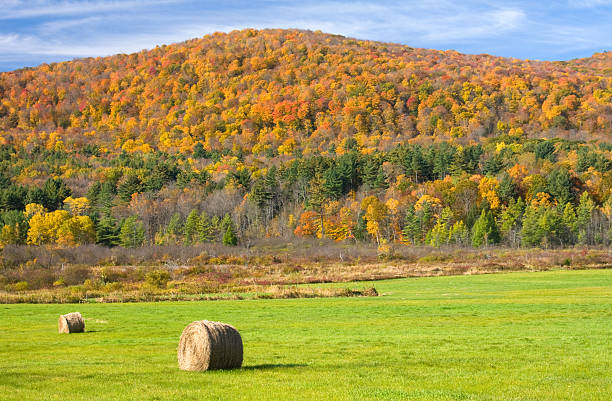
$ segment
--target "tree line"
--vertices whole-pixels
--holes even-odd
[[[366,152],[352,139],[324,155],[296,157],[264,164],[237,152],[213,152],[196,145],[188,154],[146,153],[122,153],[116,158],[85,159],[82,153],[95,153],[95,149],[82,149],[80,153],[59,149],[34,149],[26,159],[20,150],[8,145],[0,145],[0,164],[5,167],[0,174],[1,244],[18,244],[70,246],[87,243],[128,247],[156,244],[176,244],[189,245],[201,242],[219,242],[227,245],[248,244],[260,238],[316,237],[344,241],[377,243],[382,252],[391,244],[482,246],[492,245],[557,247],[561,246],[609,244],[612,237],[611,146],[559,140],[529,140],[501,136],[482,144],[463,145],[447,142],[432,144],[401,144],[386,152]],[[94,181],[51,177],[37,185],[20,185],[15,182],[34,166],[51,171],[65,169],[69,162],[78,163],[81,171],[94,171],[98,178]]]

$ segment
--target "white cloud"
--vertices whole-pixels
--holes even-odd
[[[93,14],[94,13],[122,11],[160,4],[177,2],[169,0],[123,1],[63,1],[57,2],[45,0],[34,0],[26,3],[16,0],[10,0],[0,4],[4,10],[0,15],[0,19],[8,20],[48,16],[75,15]]]
[[[516,56],[526,48],[535,53],[531,58],[544,58],[569,49],[609,48],[611,27],[608,9],[586,8],[612,4],[612,0],[571,0],[562,3],[552,12],[550,7],[523,0],[465,0],[461,1],[439,0],[388,0],[328,1],[320,0],[242,1],[150,0],[100,1],[0,0],[0,19],[11,23],[0,23],[0,61],[21,57],[25,60],[50,59],[57,55],[58,59],[126,53],[201,36],[211,32],[247,28],[297,28],[317,30],[365,39],[404,43],[415,47],[452,48],[462,51]],[[573,15],[593,15],[588,24]],[[30,18],[27,25],[11,29],[26,18]]]
[[[80,18],[74,19],[67,19],[57,20],[46,22],[41,24],[37,27],[37,31],[44,35],[49,35],[57,33],[76,27],[85,25],[89,25],[97,22],[104,21],[104,18],[100,16]]]

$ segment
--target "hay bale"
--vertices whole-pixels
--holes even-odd
[[[85,325],[82,317],[79,312],[75,312],[63,315],[60,315],[58,324],[59,328],[59,333],[73,333],[84,332]]]
[[[204,320],[191,322],[182,332],[178,348],[178,361],[180,370],[199,371],[203,371],[211,369],[229,369],[241,367],[243,356],[243,346],[241,337],[238,331],[232,326],[224,323]]]

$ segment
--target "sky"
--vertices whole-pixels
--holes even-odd
[[[225,32],[246,28],[295,28],[315,30],[363,39],[400,43],[415,47],[430,48],[475,54],[486,53],[499,56],[541,60],[564,60],[590,56],[594,53],[612,49],[612,0],[561,0],[557,1],[535,0],[456,0],[452,1],[370,0],[340,1],[304,0],[295,1],[239,0],[194,1],[190,0],[117,0],[87,1],[57,0],[0,0],[0,71],[83,57],[128,53],[198,37],[218,31]]]

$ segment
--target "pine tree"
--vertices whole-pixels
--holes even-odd
[[[402,242],[409,242],[415,246],[419,241],[419,235],[421,231],[418,217],[415,212],[413,204],[408,209],[405,216],[404,225],[402,231]]]
[[[563,228],[562,213],[560,212],[558,207],[542,207],[542,208],[538,222],[540,229],[543,234],[543,245],[548,248],[559,242],[562,236]]]
[[[562,240],[564,243],[564,245],[574,244],[576,242],[577,234],[577,217],[572,204],[568,202],[565,206],[563,212],[562,220],[563,224],[563,231]]]
[[[363,183],[367,185],[370,189],[373,188],[377,177],[380,165],[373,157],[368,157],[364,165],[363,170],[362,177]]]
[[[226,230],[222,240],[224,245],[228,245],[233,246],[237,245],[238,240],[236,234],[234,225],[230,215],[227,213],[221,223],[221,228]]]
[[[335,168],[331,167],[332,168],[328,169],[324,176],[324,190],[326,195],[328,199],[339,199],[343,194],[343,183]]]
[[[547,192],[551,194],[561,205],[573,201],[571,174],[563,167],[558,167],[549,174],[547,178]]]
[[[43,186],[42,190],[44,194],[44,200],[43,205],[50,211],[60,208],[64,200],[71,195],[71,191],[69,187],[59,178],[52,179],[48,179]]]
[[[579,204],[576,211],[577,217],[577,221],[578,239],[579,243],[584,244],[591,244],[592,234],[592,217],[595,206],[588,193],[589,192],[584,191],[580,198]]]
[[[357,152],[351,152],[341,156],[338,160],[336,169],[340,178],[341,178],[343,187],[341,193],[345,194],[352,190],[357,191],[360,185],[359,178],[359,166]]]
[[[200,216],[198,230],[199,240],[202,242],[213,242],[217,235],[216,231],[211,219],[205,211],[203,211]]]
[[[227,231],[228,226],[229,227],[233,227],[233,221],[229,213],[226,213],[221,221],[220,226],[221,231],[223,232]]]
[[[508,173],[504,172],[498,188],[497,192],[501,201],[505,204],[507,204],[515,199],[516,199],[518,193],[516,185]]]
[[[468,244],[469,231],[465,225],[462,220],[454,223],[450,231],[449,235],[450,243],[452,243],[464,246]]]
[[[382,166],[380,166],[377,173],[375,181],[373,183],[373,188],[377,190],[383,190],[388,188],[387,176]]]
[[[184,228],[183,226],[184,241],[186,245],[190,245],[196,242],[199,237],[198,232],[200,225],[200,216],[197,210],[193,209],[188,216],[185,223]]]
[[[429,202],[424,202],[421,209],[417,212],[417,216],[419,225],[419,229],[420,231],[418,241],[421,242],[424,240],[432,225],[433,217],[433,211],[431,206]]]
[[[474,224],[472,238],[472,245],[475,247],[486,246],[500,242],[499,241],[499,232],[491,211],[483,209],[479,218]]]
[[[361,211],[357,219],[357,223],[353,231],[353,234],[356,240],[363,241],[364,241],[369,238],[369,234],[367,231],[367,224],[365,218],[365,211]]]
[[[143,226],[142,222],[138,221],[136,216],[131,216],[123,222],[119,236],[121,246],[128,248],[134,248],[142,246],[144,242],[145,238],[144,226]]]
[[[324,206],[328,199],[326,191],[324,187],[325,181],[318,173],[311,181],[309,192],[309,197],[308,204],[310,208],[319,214],[320,225],[321,229],[321,238],[325,238],[324,221],[324,213],[325,209]]]
[[[131,199],[133,194],[143,191],[143,186],[142,182],[138,176],[134,173],[129,173],[123,182],[118,186],[117,191],[119,196],[122,200],[127,202]]]
[[[539,246],[544,236],[544,234],[539,223],[539,212],[538,208],[533,206],[529,206],[525,211],[522,221],[521,239],[523,246]]]
[[[501,233],[507,242],[512,246],[517,246],[519,241],[518,236],[521,226],[522,221],[521,220],[524,210],[524,202],[520,196],[518,200],[510,199],[508,206],[503,209],[500,215],[499,221],[501,230]]]
[[[119,236],[120,228],[118,228],[116,224],[116,220],[110,216],[103,216],[99,221],[96,227],[96,243],[104,246],[111,247],[118,245],[120,242]]]
[[[451,209],[449,207],[445,207],[442,212],[435,225],[432,229],[428,234],[426,239],[426,243],[432,246],[437,247],[448,243],[450,239],[450,222],[453,216]]]

